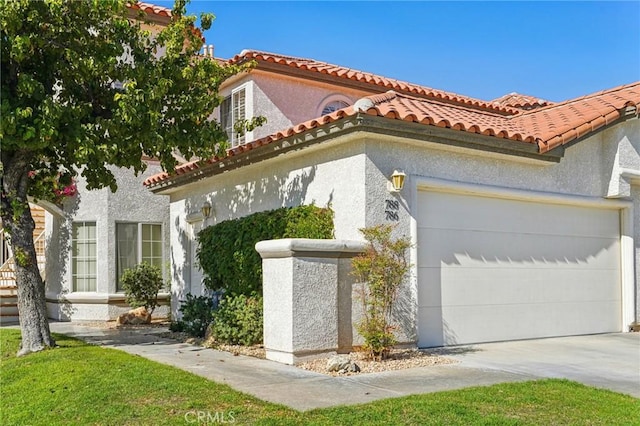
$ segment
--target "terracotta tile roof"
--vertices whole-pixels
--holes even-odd
[[[558,146],[563,145],[588,134],[621,118],[627,113],[626,109],[630,108],[629,114],[638,116],[640,105],[640,81],[632,83],[560,103],[528,111],[511,119],[521,126],[528,129],[536,135],[540,153],[545,153]]]
[[[502,105],[457,94],[385,77],[374,74],[311,59],[301,58],[254,50],[245,50],[228,61],[232,63],[239,63],[249,60],[256,60],[259,68],[259,62],[274,63],[306,71],[328,75],[335,77],[372,85],[385,91],[391,90],[420,97],[424,97],[451,103],[460,104],[485,110],[489,110],[507,114],[514,114],[519,111],[508,105]]]
[[[490,102],[504,106],[523,109],[527,110],[541,107],[553,104],[553,102],[531,96],[512,92],[496,99]]]
[[[137,3],[128,5],[129,9],[136,10],[140,10],[150,15],[155,15],[160,17],[171,18],[171,9],[164,7],[155,5],[150,3],[142,2],[138,1]]]
[[[535,142],[535,135],[527,129],[519,125],[508,117],[502,115],[494,114],[413,97],[390,91],[386,93],[367,97],[368,102],[361,100],[353,106],[360,109],[368,114],[410,122],[463,131],[519,141]]]
[[[486,111],[481,111],[461,105],[453,105],[443,102],[406,95],[392,91],[363,98],[353,105],[316,119],[310,120],[268,136],[228,150],[227,155],[231,157],[292,136],[303,133],[326,124],[362,113],[369,115],[484,135],[502,139],[537,144],[539,153],[543,154],[558,146],[566,144],[617,120],[626,113],[625,109],[631,107],[630,114],[638,116],[640,104],[640,81],[576,99],[528,111],[520,111],[518,115],[507,116]],[[222,158],[216,157],[206,160],[189,162],[177,167],[174,176],[187,174],[204,166],[222,161]],[[172,177],[165,172],[150,177],[143,183],[148,186],[153,186]]]

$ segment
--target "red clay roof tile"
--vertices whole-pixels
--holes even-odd
[[[531,96],[512,92],[501,97],[493,100],[492,103],[504,106],[509,107],[517,108],[527,110],[541,107],[553,104],[553,102]]]
[[[419,97],[431,98],[453,103],[461,104],[481,109],[489,110],[505,114],[515,114],[520,111],[507,105],[502,105],[427,87],[385,77],[362,71],[356,70],[311,59],[288,56],[256,50],[245,50],[228,61],[232,63],[239,63],[249,60],[254,60],[258,62],[275,63],[299,69],[328,75],[381,87],[387,90],[393,90],[407,93]]]
[[[544,153],[558,146],[569,142],[585,135],[613,122],[622,116],[624,107],[635,107],[634,115],[638,115],[638,108],[640,104],[640,82],[629,84],[556,104],[525,112],[521,115],[513,117],[512,120],[525,128],[532,129],[537,136],[540,153]]]
[[[171,16],[171,9],[164,7],[155,5],[150,3],[142,2],[138,1],[137,3],[128,5],[129,9],[136,10],[141,10],[147,14],[170,18]]]
[[[630,107],[633,115],[638,116],[640,104],[640,81],[631,84],[560,103],[534,109],[507,116],[488,110],[481,111],[468,105],[455,105],[438,100],[416,97],[392,91],[363,98],[351,106],[333,112],[325,116],[304,122],[268,136],[228,150],[227,155],[230,157],[251,149],[293,136],[341,119],[363,113],[370,115],[434,126],[510,140],[537,144],[539,153],[543,154],[561,145],[571,142],[621,118],[625,108]],[[194,161],[178,166],[175,171],[176,175],[186,174],[206,164],[211,164],[224,160],[216,157],[205,161]],[[144,185],[153,186],[171,178],[166,172],[147,178]]]

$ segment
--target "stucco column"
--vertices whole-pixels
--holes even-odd
[[[351,350],[352,339],[350,258],[366,250],[366,243],[359,241],[339,240],[283,239],[258,242],[256,248],[263,260],[264,330],[264,343],[267,359],[292,364],[319,354]]]

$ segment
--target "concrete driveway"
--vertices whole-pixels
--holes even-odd
[[[478,369],[513,373],[536,378],[564,378],[592,386],[625,393],[640,399],[640,333],[615,333],[608,334],[566,337],[482,344],[445,349],[438,351],[459,361],[461,366]]]

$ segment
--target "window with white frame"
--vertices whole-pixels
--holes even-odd
[[[236,123],[249,117],[247,106],[247,94],[246,85],[233,91],[231,95],[227,96],[222,102],[220,110],[220,123],[228,136],[231,147],[235,147],[246,142],[246,136],[245,132],[237,133],[235,127]]]
[[[320,103],[317,110],[318,116],[323,116],[331,113],[337,110],[348,107],[352,101],[347,97],[339,93],[335,93],[328,96],[323,99]]]
[[[120,279],[125,270],[134,267],[138,264],[144,262],[159,267],[162,271],[163,263],[163,249],[162,224],[136,223],[116,223],[116,256],[117,290],[122,291]]]
[[[325,105],[322,110],[321,115],[326,115],[337,110],[348,107],[349,105],[348,103],[343,101],[337,100],[338,101],[333,101]]]
[[[74,292],[93,292],[97,291],[96,285],[97,279],[97,249],[96,226],[96,222],[75,222],[72,227],[72,288]]]

